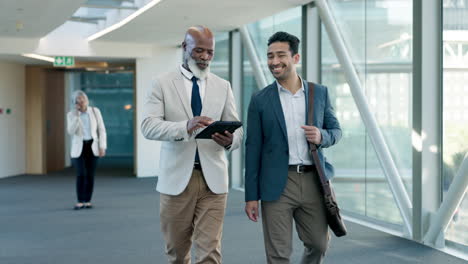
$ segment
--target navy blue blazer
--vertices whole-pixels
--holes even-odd
[[[252,96],[248,111],[246,146],[245,185],[245,201],[261,200],[266,201],[273,201],[278,200],[286,185],[288,175],[289,151],[286,126],[285,120],[279,95],[278,87],[275,80],[275,82]],[[334,175],[333,165],[329,164],[323,154],[322,149],[333,145],[338,142],[342,135],[339,123],[334,113],[326,87],[315,83],[314,92],[314,110],[313,125],[319,128],[322,135],[322,141],[318,148],[319,156],[327,178],[331,179]],[[307,120],[308,92],[308,84],[304,82],[306,89],[306,116],[305,125]]]

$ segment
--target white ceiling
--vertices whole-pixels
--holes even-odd
[[[272,15],[290,8],[299,6],[312,0],[163,0],[156,5],[120,28],[97,39],[101,41],[170,45],[180,45],[187,27],[194,25],[205,25],[215,32],[220,32],[232,30],[244,25]],[[43,38],[67,21],[87,0],[0,0],[0,38],[5,37],[18,38]],[[67,34],[77,34],[75,30],[68,30]],[[69,40],[68,35],[63,38]]]
[[[69,19],[73,14],[86,0],[0,0],[0,37],[36,38],[43,37]]]
[[[131,42],[152,43],[156,43],[164,45],[176,45],[181,43],[185,32],[188,27],[194,25],[204,25],[216,32],[229,31],[244,25],[293,7],[309,2],[311,0],[163,0],[163,1],[120,28],[97,39],[99,40]]]

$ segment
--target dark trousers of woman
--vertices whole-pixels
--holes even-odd
[[[77,195],[77,199],[79,203],[87,203],[91,201],[93,191],[94,181],[94,177],[97,164],[98,157],[95,157],[92,151],[91,147],[93,140],[89,140],[87,141],[83,141],[83,148],[80,157],[76,158],[72,158],[72,163],[76,170],[77,174],[76,189]]]

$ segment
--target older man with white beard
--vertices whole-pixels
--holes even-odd
[[[226,153],[239,147],[242,141],[243,132],[241,128],[232,134],[228,132],[213,135],[212,140],[195,139],[197,132],[217,120],[228,121],[239,121],[232,92],[229,82],[211,73],[208,67],[214,55],[214,36],[208,28],[201,26],[196,26],[188,29],[182,44],[184,52],[183,64],[175,71],[157,77],[144,105],[144,116],[141,126],[142,132],[147,139],[162,141],[157,189],[160,193],[160,215],[161,229],[165,239],[169,263],[191,263],[190,251],[193,240],[195,247],[195,263],[221,263],[221,238],[228,188],[228,175]]]

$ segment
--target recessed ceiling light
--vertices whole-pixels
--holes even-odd
[[[37,54],[27,53],[29,54],[22,54],[22,56],[31,58],[45,61],[52,62],[52,63],[54,62],[54,58],[50,57]]]
[[[125,18],[109,27],[106,28],[98,32],[93,34],[87,38],[88,42],[96,39],[119,28],[123,26],[138,16],[142,14],[154,6],[162,1],[163,0],[152,0],[152,1],[148,3],[136,11]]]

